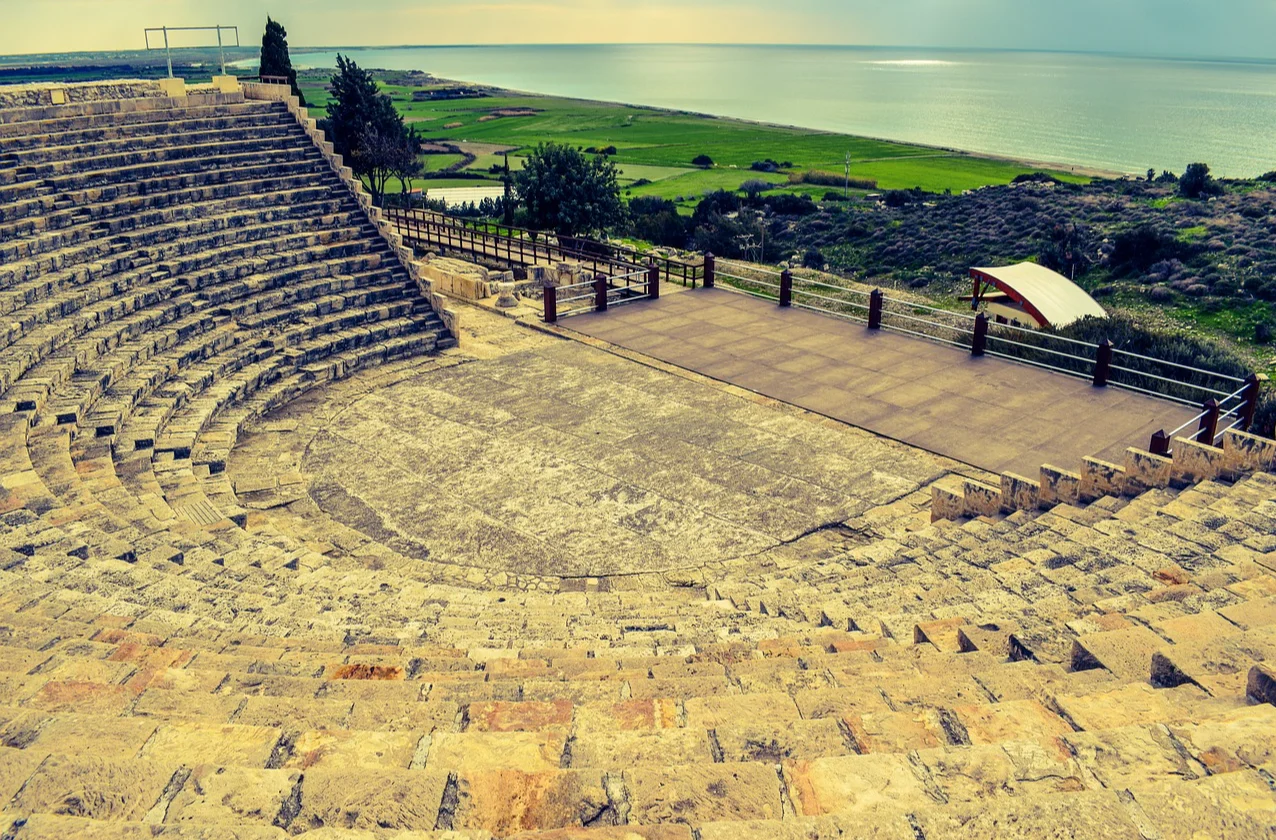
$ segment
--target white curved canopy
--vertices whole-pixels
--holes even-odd
[[[990,283],[1021,304],[1045,326],[1063,326],[1088,316],[1106,318],[1108,313],[1090,295],[1066,277],[1035,263],[1026,262],[1015,265],[1002,267],[971,268],[971,276]]]

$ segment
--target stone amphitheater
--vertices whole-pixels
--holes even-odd
[[[146,85],[43,91],[0,113],[0,440],[0,834],[5,838],[561,838],[647,840],[1276,837],[1276,445],[1232,432],[1209,471],[1038,510],[932,520],[932,496],[943,483],[988,481],[979,471],[652,360],[439,297],[295,103],[251,89],[168,98]]]

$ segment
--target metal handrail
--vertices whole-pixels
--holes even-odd
[[[1113,364],[1110,369],[1145,377],[1181,387],[1199,390],[1226,399],[1231,399],[1225,393],[1208,387],[1171,379],[1146,372],[1133,369]]]
[[[766,268],[756,267],[751,264],[727,258],[720,258],[719,263],[730,263],[738,266],[742,266],[744,271],[754,271],[779,276],[784,272]]]
[[[1011,340],[1001,336],[989,334],[987,340],[993,340],[1034,351],[1035,352],[1041,352],[1081,362],[1092,365],[1095,364],[1095,360],[1066,353],[1048,348],[1034,346]]]
[[[724,272],[718,272],[718,276],[729,278],[742,282],[766,287],[776,289],[780,289],[779,285],[762,280],[747,278]]]
[[[1202,369],[1178,363],[1161,360],[1128,351],[1118,349],[1114,347],[1112,352],[1136,358],[1209,376],[1213,376],[1218,378],[1237,383],[1244,383],[1244,379],[1221,373]]]
[[[815,298],[837,304],[843,306],[850,306],[860,309],[869,310],[868,306],[857,302],[838,299],[805,290],[793,289],[793,294],[799,294]]]

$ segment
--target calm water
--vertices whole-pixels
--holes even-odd
[[[362,67],[426,71],[442,77],[550,94],[667,107],[1024,158],[1139,173],[1150,167],[1181,172],[1187,163],[1203,159],[1218,174],[1248,177],[1276,169],[1276,62],[1178,61],[1057,53],[947,51],[846,47],[619,45],[615,46],[534,46],[351,48],[348,52]],[[335,66],[335,52],[295,52],[294,64],[315,67]]]

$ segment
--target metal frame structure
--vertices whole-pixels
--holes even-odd
[[[217,35],[221,75],[226,75],[226,69],[224,53],[225,46],[239,47],[240,43],[237,26],[224,26],[219,24],[212,26],[158,27],[149,27],[144,29],[144,35],[147,51],[163,49],[166,53],[168,78],[173,78],[173,71],[170,45],[168,36],[168,32],[185,31],[216,31]],[[163,47],[156,46],[152,48],[149,35],[154,32],[162,32],[164,41]],[[223,43],[222,31],[234,32],[236,43],[227,45]]]

